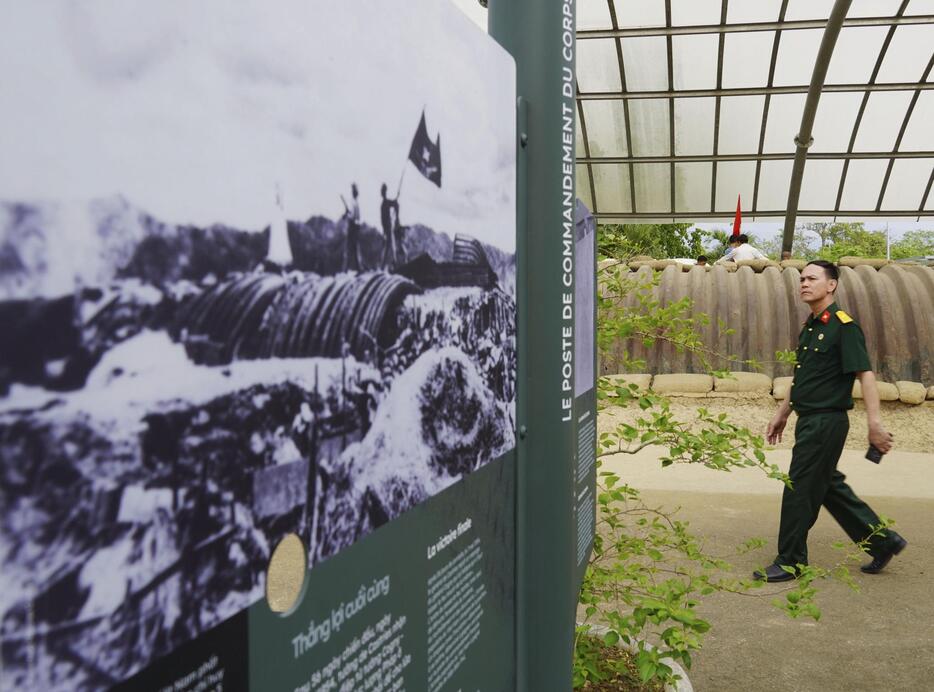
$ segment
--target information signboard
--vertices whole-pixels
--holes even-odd
[[[574,489],[575,495],[577,586],[582,581],[592,551],[595,532],[596,508],[596,444],[597,430],[596,407],[596,347],[595,338],[596,316],[596,219],[578,198],[575,219],[576,230],[575,251],[575,412],[576,434],[575,477]]]
[[[507,690],[516,688],[516,442],[517,438],[516,91],[514,59],[450,5],[429,0],[400,3],[178,2],[5,3],[0,10],[4,107],[0,112],[0,356],[0,533],[3,568],[0,688],[39,690]]]

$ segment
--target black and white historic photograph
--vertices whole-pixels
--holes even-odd
[[[0,112],[0,514],[2,689],[105,690],[262,598],[268,559],[277,542],[290,531],[302,537],[312,567],[514,448],[516,431],[515,84],[511,59],[447,2],[264,3],[174,2],[3,3],[0,12],[4,105]]]

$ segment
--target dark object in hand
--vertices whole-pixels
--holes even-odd
[[[872,462],[877,464],[880,463],[883,456],[883,454],[878,448],[871,444],[865,456],[865,458]]]

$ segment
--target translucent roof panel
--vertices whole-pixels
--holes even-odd
[[[888,160],[854,160],[850,162],[841,200],[841,210],[863,210],[874,209],[884,176]]]
[[[810,80],[818,50],[823,34],[823,30],[819,29],[788,31],[782,33],[775,69],[774,84],[779,86],[792,85],[807,85]]]
[[[912,96],[910,92],[898,91],[900,92],[878,92],[870,94],[853,150],[858,152],[877,151],[890,151],[893,147]]]
[[[639,211],[656,213],[670,211],[670,166],[666,164],[635,164],[633,168],[636,194],[640,204]]]
[[[914,82],[919,80],[931,56],[931,52],[934,41],[929,23],[922,25],[905,25],[897,27],[892,41],[881,67],[877,80],[879,82]]]
[[[617,100],[592,100],[581,102],[589,136],[591,129],[604,133],[605,137],[598,140],[590,136],[590,151],[592,156],[627,156],[629,152],[626,136],[625,123],[624,102]]]
[[[712,164],[707,162],[699,163],[686,163],[675,163],[676,197],[676,207],[687,211],[703,213],[709,211],[711,198],[710,189],[712,178]]]
[[[576,165],[576,175],[577,195],[585,204],[590,209],[594,208],[593,200],[591,194],[591,182],[589,176],[587,165]]]
[[[719,129],[719,154],[741,154],[757,151],[760,134],[760,128],[765,96],[738,96],[721,98]]]
[[[834,208],[838,188],[832,185],[828,185],[826,181],[836,181],[840,179],[844,162],[843,160],[814,160],[809,162],[805,168],[800,192],[799,209],[804,210],[811,210],[830,209]]]
[[[727,12],[727,23],[732,24],[773,21],[777,21],[783,0],[756,0],[756,2],[739,2],[735,1],[729,4]]]
[[[719,24],[722,4],[720,0],[693,0],[693,2],[679,3],[672,3],[671,12],[673,26],[686,26],[712,24]]]
[[[934,126],[934,90],[920,93],[909,122],[904,133],[899,149],[901,151],[922,151],[931,149],[931,131]]]
[[[934,0],[912,0],[905,12],[906,15],[934,15]]]
[[[610,164],[595,164],[591,166],[596,192],[595,206],[590,208],[595,211],[603,210],[607,212],[620,213],[632,212],[629,171],[630,167]]]
[[[628,90],[634,92],[652,90],[664,90],[668,88],[667,45],[665,38],[651,36],[647,37],[625,38],[621,41]]]
[[[714,128],[716,99],[711,97],[708,98],[679,98],[674,100],[675,108],[675,154],[680,155],[708,155],[713,149]],[[723,119],[721,113],[721,124]]]
[[[576,24],[578,30],[597,29],[604,29],[611,27],[611,21],[608,4],[605,2],[578,2],[576,5]]]
[[[840,32],[834,52],[828,68],[825,84],[863,84],[869,81],[880,50],[888,31],[888,27],[843,27]]]
[[[919,201],[922,197],[930,175],[934,167],[934,158],[925,158],[921,159],[908,159],[896,160],[893,165],[883,201],[880,208],[884,211],[915,207],[919,206]]]
[[[814,142],[809,151],[813,153],[822,152],[834,152],[841,153],[847,151],[852,132],[863,98],[863,93],[825,93],[820,100],[812,132]]]
[[[580,121],[579,115],[576,111],[575,118],[575,149],[578,151],[585,151],[583,130]]]
[[[772,47],[776,32],[763,31],[746,33],[730,33],[725,35],[724,44],[722,83],[725,88],[748,87],[756,87],[766,84],[768,80]]]
[[[622,87],[617,55],[615,38],[580,42],[577,53],[577,73],[579,89],[583,92],[619,92]]]
[[[634,156],[666,156],[670,154],[669,103],[667,99],[634,99],[629,102],[630,124],[630,129],[632,140],[632,152]]]
[[[771,96],[770,107],[764,146],[764,152],[768,153],[785,152],[794,152],[795,148],[794,138],[799,131],[801,115],[806,98],[806,94],[796,94],[788,95],[783,94]]]
[[[665,4],[664,0],[613,0],[618,20],[621,27],[662,27],[666,25]],[[589,0],[592,1],[604,2],[607,0]],[[584,3],[588,0],[580,0]]]
[[[752,208],[755,173],[755,162],[750,161],[742,162],[719,162],[717,166],[717,191],[715,203],[717,209],[735,209],[738,194],[742,196],[744,206],[747,210]]]
[[[707,89],[715,88],[717,83],[717,72],[718,36],[710,34],[678,36],[672,37],[672,53],[675,68],[673,72],[674,82],[674,88],[680,90]]]
[[[833,0],[789,0],[786,16],[786,20],[824,19],[828,16],[833,4]]]
[[[756,203],[757,209],[761,211],[778,210],[784,210],[787,201],[788,191],[788,182],[792,170],[793,160],[771,160],[763,161],[761,166],[758,196]]]
[[[861,1],[853,2],[848,13],[848,17],[886,17],[895,15],[903,0],[873,0],[870,2]],[[916,5],[920,6],[926,0],[912,0],[909,3],[909,10],[905,14],[911,14],[910,9]],[[932,12],[934,10],[934,3],[930,3]]]

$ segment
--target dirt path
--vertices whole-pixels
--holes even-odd
[[[862,591],[856,594],[840,583],[822,582],[818,599],[822,620],[791,620],[769,603],[782,585],[770,586],[752,596],[714,595],[704,598],[699,612],[713,624],[689,674],[697,692],[742,692],[759,689],[781,692],[826,692],[934,690],[934,598],[930,597],[934,557],[934,407],[886,407],[885,422],[895,432],[899,451],[888,455],[878,467],[863,459],[865,430],[854,424],[840,467],[856,491],[880,513],[896,519],[898,531],[909,540],[909,547],[880,575],[870,576],[851,570]],[[782,487],[753,469],[722,474],[702,468],[677,465],[663,470],[658,461],[659,449],[647,449],[634,456],[617,456],[604,464],[641,491],[648,504],[680,509],[678,518],[689,522],[695,534],[707,537],[707,548],[714,554],[730,555],[735,546],[754,536],[767,540],[767,548],[731,560],[742,575],[773,559]],[[830,544],[847,538],[829,515],[823,511],[809,538],[811,563],[832,567],[840,555]],[[711,411],[726,411],[735,422],[764,424],[774,403],[702,400]],[[791,451],[782,448],[768,453],[769,460],[787,468]],[[633,412],[618,411],[601,419],[601,429],[614,420],[631,419]],[[688,416],[699,400],[680,400],[675,402]],[[865,420],[859,411],[850,421]]]
[[[715,414],[726,413],[732,423],[744,426],[755,432],[764,433],[767,424],[777,407],[777,402],[770,396],[751,398],[699,398],[671,397],[671,409],[680,419],[689,420],[694,417],[696,409],[701,406]],[[882,402],[882,414],[884,426],[894,435],[896,448],[903,451],[934,452],[934,400],[915,406],[894,402]],[[867,434],[865,411],[861,401],[857,401],[856,406],[850,413],[850,433],[846,447],[861,448],[865,451]],[[615,421],[630,422],[644,414],[636,405],[624,408],[614,408],[601,413],[601,428]],[[793,433],[796,415],[792,414],[787,426],[783,441],[777,448],[791,448],[794,441]]]
[[[930,597],[934,562],[934,544],[931,519],[934,515],[934,499],[866,498],[877,511],[897,518],[899,530],[911,543],[880,575],[868,576],[853,570],[861,590],[858,594],[840,583],[822,582],[817,602],[824,616],[817,623],[809,619],[791,620],[769,603],[782,585],[765,587],[754,596],[713,595],[705,598],[698,612],[713,624],[688,676],[697,692],[744,692],[751,690],[794,692],[922,691],[934,689],[934,600]],[[744,574],[772,556],[779,509],[779,496],[701,493],[653,489],[643,492],[647,502],[683,507],[677,516],[690,522],[694,532],[709,537],[708,547],[713,553],[728,554],[732,548],[753,535],[769,539],[769,547],[733,561],[734,567]],[[811,563],[832,566],[839,556],[830,544],[846,537],[832,519],[823,512],[808,539]]]

